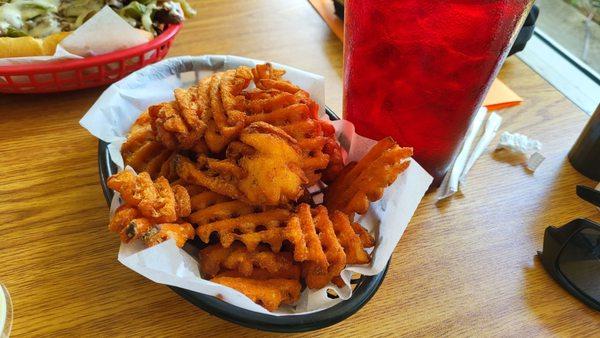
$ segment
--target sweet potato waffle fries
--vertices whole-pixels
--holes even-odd
[[[375,239],[354,220],[355,214],[365,214],[370,203],[381,198],[384,191],[408,165],[413,149],[400,147],[390,138],[382,139],[360,161],[344,165],[340,146],[330,123],[318,119],[318,106],[307,92],[283,78],[284,72],[267,63],[253,68],[243,67],[213,74],[188,89],[175,89],[175,100],[152,106],[137,119],[121,149],[124,161],[138,173],[124,171],[110,177],[107,185],[119,193],[124,204],[117,209],[109,224],[109,230],[118,234],[124,243],[139,239],[149,247],[172,238],[179,248],[197,237],[202,244],[199,256],[203,277],[238,290],[270,311],[278,309],[281,304],[293,304],[299,299],[302,288],[321,289],[331,282],[343,286],[340,274],[347,264],[368,264],[371,258],[365,249],[375,245]],[[324,196],[322,205],[313,200],[315,188]]]

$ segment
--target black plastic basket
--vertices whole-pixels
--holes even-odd
[[[389,263],[382,272],[374,276],[361,276],[351,281],[353,289],[352,297],[327,309],[304,315],[274,316],[243,309],[225,302],[215,297],[202,294],[176,287],[169,286],[173,291],[191,303],[203,310],[222,319],[247,327],[262,330],[280,332],[300,332],[314,330],[326,327],[342,321],[356,312],[366,304],[376,292],[381,284],[389,267]],[[111,160],[106,141],[99,141],[98,158],[100,181],[106,201],[109,207],[114,193],[106,185],[107,178],[117,172],[117,167]],[[333,120],[339,120],[338,116],[327,107],[326,114]]]

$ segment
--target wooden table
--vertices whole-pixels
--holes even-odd
[[[515,57],[509,60],[502,71],[500,78],[526,99],[524,105],[499,112],[504,118],[502,129],[526,134],[543,142],[546,160],[533,176],[499,155],[485,154],[474,167],[463,195],[436,207],[433,193],[426,196],[395,251],[389,273],[377,294],[363,309],[347,320],[318,333],[335,335],[508,335],[587,334],[600,326],[600,314],[587,308],[551,280],[534,254],[541,248],[544,229],[549,225],[561,225],[574,218],[598,215],[594,208],[576,198],[575,184],[594,184],[570,168],[565,155],[588,117]],[[2,217],[0,249],[0,279],[12,293],[15,315],[13,330],[14,336],[119,335],[135,336],[266,335],[215,318],[189,304],[167,288],[144,279],[117,262],[118,239],[107,231],[108,214],[98,181],[97,162],[97,140],[78,125],[78,121],[103,90],[99,88],[53,95],[27,96],[0,96],[0,213]],[[341,112],[341,85],[342,46],[306,1],[198,1],[193,2],[200,14],[187,22],[172,49],[171,56],[189,54],[235,54],[287,64],[326,76],[326,104]]]

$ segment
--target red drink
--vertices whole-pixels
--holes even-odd
[[[524,20],[534,0],[465,0],[459,1],[425,0],[345,0],[345,64],[344,117],[354,123],[359,134],[375,139],[391,136],[402,145],[414,147],[415,158],[434,178],[434,184],[438,185],[457,154],[469,125],[499,69],[519,28]]]

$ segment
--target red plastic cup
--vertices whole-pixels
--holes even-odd
[[[470,123],[504,60],[516,35],[533,3],[533,0],[467,0],[457,1],[427,0],[345,0],[345,27],[344,118],[354,123],[359,134],[375,139],[391,136],[401,145],[414,147],[414,157],[434,178],[434,186],[439,185],[458,152]]]

